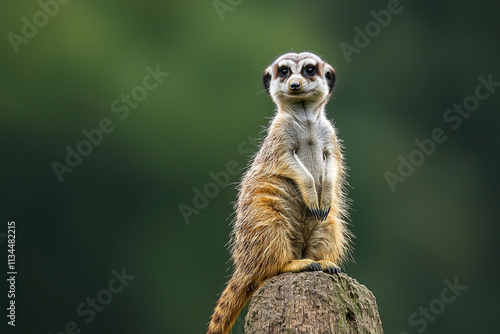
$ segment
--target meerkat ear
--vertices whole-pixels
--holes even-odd
[[[272,78],[271,71],[272,71],[271,66],[264,71],[263,78],[263,84],[268,94],[270,94],[270,82]]]
[[[329,93],[331,93],[334,87],[336,79],[336,76],[335,71],[330,65],[326,64],[325,65],[325,78],[327,82],[329,89]]]

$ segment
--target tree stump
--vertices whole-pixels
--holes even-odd
[[[314,272],[286,273],[270,278],[256,291],[251,300],[245,320],[245,334],[275,334],[279,333],[296,334],[358,333],[383,333],[375,297],[367,288],[345,274],[330,275],[320,271]]]

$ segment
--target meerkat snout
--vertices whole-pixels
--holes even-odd
[[[300,90],[301,86],[301,83],[297,81],[292,81],[289,86],[290,90],[294,91],[299,90]]]
[[[304,85],[300,79],[301,78],[295,78],[297,79],[293,79],[289,80],[288,91],[288,92],[292,94],[301,93],[304,86]]]

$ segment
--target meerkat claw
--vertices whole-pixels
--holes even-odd
[[[333,267],[329,267],[324,270],[326,273],[333,274],[331,275],[337,274],[341,272],[341,269],[339,267],[331,266]]]
[[[306,269],[306,271],[321,271],[322,269],[321,265],[317,263],[311,263]]]
[[[328,216],[331,209],[331,207],[326,210],[323,210],[322,213],[323,213],[322,215],[322,219],[320,220],[324,221],[326,220]]]
[[[310,209],[310,211],[316,219],[319,219],[320,214],[319,209]]]

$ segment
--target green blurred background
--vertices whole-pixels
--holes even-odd
[[[446,110],[474,95],[481,75],[500,82],[498,1],[402,1],[389,24],[371,32],[370,42],[347,59],[339,46],[343,42],[355,46],[355,26],[364,30],[377,13],[388,8],[388,1],[221,1],[226,11],[218,13],[212,1],[188,2],[174,1],[74,1],[56,6],[48,0],[54,17],[37,13],[42,10],[38,1],[4,2],[0,5],[1,54],[0,101],[1,205],[0,250],[5,264],[7,221],[15,221],[17,234],[16,333],[60,333],[71,320],[82,333],[203,333],[215,303],[230,273],[229,254],[226,248],[236,185],[243,171],[230,175],[230,185],[213,188],[210,173],[226,171],[228,163],[241,168],[247,164],[254,149],[249,137],[258,137],[275,108],[261,85],[262,70],[283,52],[310,50],[322,56],[337,69],[338,84],[327,109],[344,141],[350,186],[352,230],[356,236],[352,262],[344,267],[345,272],[367,286],[377,298],[385,333],[494,333],[499,308],[498,226],[499,112],[500,90],[494,92],[455,130],[443,118]],[[418,148],[414,141],[429,138],[434,128],[442,128],[448,138],[392,192],[383,173],[397,173],[400,155],[406,159]],[[107,117],[114,126],[71,173],[64,173],[60,183],[52,166],[54,160],[64,165],[68,146],[74,150],[85,137],[81,131],[94,129]],[[76,309],[90,297],[105,297],[112,270],[121,271],[136,277],[89,322]],[[111,104],[123,94],[140,93],[148,67],[170,73],[126,114],[112,110]],[[196,192],[206,188],[214,195],[186,220],[179,209],[181,204],[192,207]],[[468,287],[450,304],[439,302],[446,281],[455,281]],[[13,47],[9,32],[22,37],[23,19],[40,24],[36,35]],[[0,285],[3,309],[7,306],[5,278]],[[232,332],[243,333],[243,313]],[[432,314],[426,321],[419,311],[430,306]],[[1,328],[12,330],[3,312]]]

